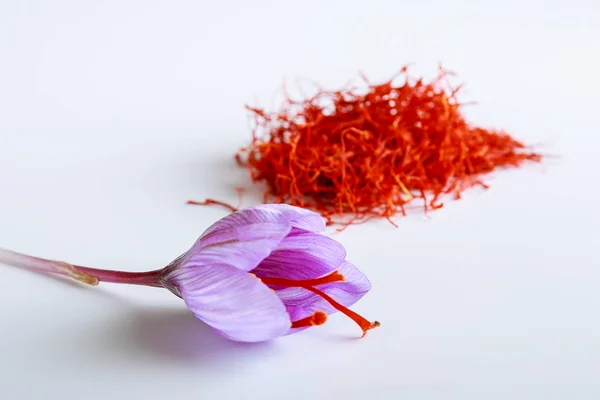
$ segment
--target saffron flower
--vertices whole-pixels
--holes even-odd
[[[189,250],[162,269],[146,272],[130,272],[95,269],[52,260],[48,260],[0,249],[0,262],[52,274],[62,275],[93,285],[103,282],[122,283],[166,288],[181,298],[196,317],[227,338],[235,341],[248,342],[266,341],[325,323],[327,316],[338,310],[356,322],[365,334],[369,330],[379,326],[379,322],[371,322],[348,308],[365,295],[371,288],[370,281],[353,265],[347,261],[344,247],[334,240],[320,233],[325,229],[325,221],[319,214],[300,208],[283,204],[268,204],[235,212],[220,220],[207,229]]]

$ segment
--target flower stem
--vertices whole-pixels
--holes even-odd
[[[75,265],[60,261],[44,259],[23,254],[3,249],[0,248],[0,263],[11,265],[43,273],[65,276],[93,286],[98,285],[99,282],[106,282],[148,286],[159,287],[163,287],[161,280],[161,270],[150,271],[146,272],[129,272],[98,269]]]
[[[94,277],[102,282],[106,282],[137,285],[159,287],[164,287],[160,279],[162,270],[158,270],[143,272],[130,272],[110,270],[97,269],[79,266],[75,266],[76,268],[84,273]]]

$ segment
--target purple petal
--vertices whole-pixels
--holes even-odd
[[[256,278],[230,265],[213,265],[209,267],[190,267],[184,262],[179,267],[172,271],[169,277],[179,290],[187,306],[194,314],[198,318],[231,340],[247,342],[255,342],[266,341],[280,336],[287,333],[291,325],[290,318],[281,300],[265,285]]]
[[[338,302],[347,307],[351,306],[364,296],[371,288],[371,284],[364,274],[357,269],[354,265],[346,261],[337,270],[345,277],[345,281],[328,284],[316,287]],[[312,315],[316,311],[323,311],[329,315],[337,311],[337,310],[321,297],[311,292],[301,288],[286,288],[275,291],[286,306],[292,321],[298,320]]]
[[[267,208],[277,210],[287,217],[292,226],[292,227],[313,232],[320,232],[324,231],[326,227],[325,220],[321,215],[312,211],[306,209],[285,204],[268,204],[257,207],[262,209]]]
[[[291,229],[291,224],[263,222],[228,227],[214,231],[210,234],[202,237],[193,245],[184,258],[187,268],[209,266],[220,264],[232,266],[245,271],[249,271],[253,269],[273,251],[277,246],[289,233]]]
[[[341,244],[330,238],[317,233],[296,230],[293,235],[287,236],[252,272],[259,277],[271,277],[300,280],[317,278],[330,273],[343,263],[347,253]]]
[[[323,231],[325,228],[325,220],[318,214],[308,210],[284,204],[266,204],[255,207],[244,209],[229,215],[218,221],[206,230],[202,237],[207,236],[216,231],[223,229],[249,224],[269,222],[272,223],[282,223],[297,228],[309,231]]]

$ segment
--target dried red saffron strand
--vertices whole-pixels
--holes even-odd
[[[239,209],[225,202],[213,199],[207,198],[205,201],[201,202],[190,200],[187,201],[187,204],[194,205],[219,205],[223,207],[224,207],[232,212],[236,212]]]
[[[330,223],[354,224],[375,217],[391,218],[399,213],[405,216],[409,204],[419,199],[425,212],[443,207],[442,199],[448,195],[458,199],[465,190],[478,185],[485,188],[482,177],[500,167],[517,167],[527,161],[539,162],[542,157],[502,131],[487,130],[470,124],[463,117],[457,95],[459,89],[451,86],[446,79],[449,73],[441,68],[438,76],[430,82],[412,78],[405,67],[397,76],[404,79],[396,84],[394,79],[380,84],[370,84],[365,77],[366,91],[352,88],[335,91],[320,90],[315,96],[297,102],[287,98],[279,111],[271,113],[256,107],[246,107],[255,118],[251,144],[236,154],[236,160],[248,168],[253,180],[267,182],[264,201],[290,204],[313,209],[324,215]]]

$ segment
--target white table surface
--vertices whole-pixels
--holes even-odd
[[[91,266],[139,271],[161,267],[188,248],[207,226],[227,213],[223,209],[186,206],[185,200],[212,197],[235,202],[234,186],[248,183],[247,173],[234,165],[231,154],[250,139],[245,103],[268,105],[284,79],[309,78],[336,89],[361,70],[374,80],[389,78],[404,63],[416,62],[415,72],[430,76],[440,60],[467,85],[463,96],[480,103],[465,110],[470,120],[482,126],[504,128],[528,143],[544,143],[544,151],[561,156],[543,165],[494,174],[489,192],[474,191],[425,218],[421,213],[400,220],[397,230],[384,221],[353,227],[335,237],[348,248],[348,257],[369,276],[374,288],[354,309],[383,324],[361,341],[352,322],[337,314],[322,327],[260,345],[237,345],[220,338],[192,316],[178,298],[163,290],[105,284],[91,289],[0,264],[0,399],[437,399],[600,399],[600,240],[599,183],[600,3],[592,1],[412,1],[103,1],[4,1],[0,3],[0,247]],[[259,191],[248,193],[244,205],[257,204]]]

